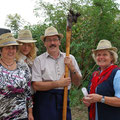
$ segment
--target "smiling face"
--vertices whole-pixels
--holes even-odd
[[[5,46],[7,47],[3,47],[1,50],[1,54],[2,58],[10,60],[15,59],[16,55],[17,48],[15,47],[17,46]]]
[[[98,51],[97,51],[95,55],[97,57],[95,57],[97,65],[100,66],[101,70],[103,70],[108,67],[108,66],[112,64],[113,58],[113,57],[108,50],[100,50]]]
[[[22,43],[24,44],[18,47],[20,47],[20,51],[23,55],[27,56],[30,52],[32,48],[32,43]]]
[[[58,52],[59,52],[59,47],[61,44],[61,43],[58,36],[54,35],[56,36],[50,36],[46,37],[45,42],[44,40],[44,44],[46,48],[48,53],[51,54]]]

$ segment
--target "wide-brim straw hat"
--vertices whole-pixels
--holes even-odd
[[[49,36],[55,36],[56,35],[60,37],[61,40],[63,38],[63,34],[59,33],[58,32],[56,28],[52,26],[49,27],[45,30],[45,34],[44,35],[40,37],[43,42],[45,38]]]
[[[20,30],[18,34],[18,38],[17,41],[23,43],[35,43],[36,41],[37,40],[33,40],[31,31],[29,30]]]
[[[107,50],[111,52],[113,56],[113,61],[111,62],[116,63],[118,58],[117,49],[116,47],[112,47],[111,42],[107,40],[100,40],[100,42],[98,44],[97,49],[93,49],[92,51],[92,53],[93,51],[92,56],[95,62],[97,62],[96,57],[97,50],[98,51],[103,50]]]
[[[93,54],[94,53],[100,50],[114,50],[112,51],[117,52],[117,48],[116,47],[112,47],[111,42],[107,40],[100,40],[100,42],[98,44],[97,48],[92,50]]]
[[[19,45],[19,44],[16,40],[11,33],[5,33],[1,35],[0,36],[0,47],[10,46],[15,45]]]

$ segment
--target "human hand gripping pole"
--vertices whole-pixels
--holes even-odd
[[[67,18],[67,22],[66,37],[66,56],[69,56],[70,48],[70,42],[72,30],[71,31],[72,26],[72,22],[76,22],[75,23],[77,22],[77,17],[81,16],[80,15],[79,13],[74,14],[72,10],[70,10]],[[67,101],[68,91],[68,87],[64,87],[64,91],[63,106],[63,111],[62,120],[66,120],[67,118]],[[67,65],[65,65],[65,78],[68,77],[69,73],[69,71]]]

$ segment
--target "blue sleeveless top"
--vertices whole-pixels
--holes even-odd
[[[96,116],[97,114],[97,119],[95,120],[120,120],[120,107],[114,107],[103,103],[97,102],[96,105],[97,111]],[[96,93],[104,96],[114,97],[115,95],[115,89],[117,88],[114,88],[114,84],[117,84],[114,82],[114,78],[116,74],[116,73],[119,69],[120,68],[115,68],[112,72],[108,79],[103,82],[97,86],[96,91]],[[90,88],[90,83],[88,88],[89,90]]]

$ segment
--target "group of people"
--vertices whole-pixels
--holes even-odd
[[[10,30],[0,34],[0,55],[1,53],[0,62],[0,120],[62,120],[63,102],[64,87],[68,86],[68,95],[71,87],[71,83],[79,87],[82,75],[76,60],[73,54],[66,58],[66,54],[59,50],[59,46],[61,45],[61,41],[63,37],[63,34],[58,33],[57,29],[52,26],[46,29],[44,35],[40,37],[46,48],[46,52],[36,57],[37,50],[38,50],[35,44],[36,40],[33,39],[32,34],[30,30],[20,30],[18,34],[18,38],[16,40],[10,32]],[[99,68],[92,74],[88,88],[88,95],[83,98],[83,103],[88,107],[89,115],[89,120],[119,120],[120,106],[120,72],[119,68],[116,64],[118,56],[116,47],[112,47],[111,42],[107,40],[101,40],[98,44],[97,49],[92,50],[92,56]],[[67,116],[66,120],[72,120],[71,115],[71,111],[69,105],[69,95],[67,101]],[[69,77],[65,77],[65,65],[67,65],[69,69]]]
[[[31,73],[32,65],[33,61],[36,56],[35,43],[36,41],[32,39],[32,35],[30,31],[28,30],[23,30],[19,31],[18,39],[16,40],[11,33],[6,30],[6,33],[2,33],[0,36],[0,55],[1,53],[0,62],[0,103],[1,101],[0,108],[0,120],[34,120],[33,115],[32,109],[33,107],[33,101],[31,95],[32,95],[31,88],[31,77],[32,79]]]
[[[71,86],[71,82],[79,87],[81,76],[82,78],[81,72],[75,59],[71,54],[70,57],[66,57],[64,53],[60,51],[59,47],[61,44],[61,40],[63,37],[63,35],[58,33],[57,29],[51,26],[45,30],[45,35],[41,36],[41,40],[43,41],[46,48],[46,52],[41,55],[37,57],[36,56],[37,49],[35,44],[36,40],[33,40],[32,35],[30,30],[20,30],[18,34],[18,38],[16,40],[10,32],[2,33],[0,36],[0,55],[1,53],[0,62],[0,76],[1,80],[0,85],[0,120],[62,120],[62,112],[64,87],[68,85],[68,92]],[[67,120],[71,120],[71,112],[69,106],[69,99],[68,97]],[[64,77],[65,73],[65,63],[69,69],[69,77],[66,78]]]

